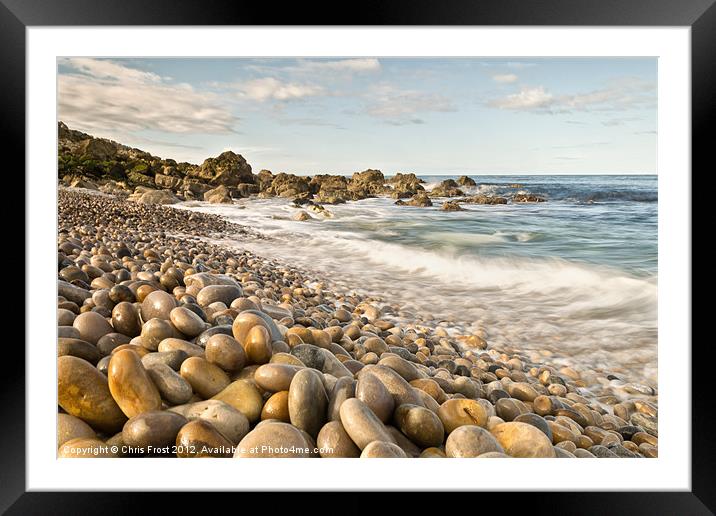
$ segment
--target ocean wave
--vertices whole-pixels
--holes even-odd
[[[637,278],[611,268],[553,258],[504,257],[465,255],[447,246],[437,250],[417,246],[372,239],[363,234],[327,231],[314,235],[304,234],[306,252],[303,258],[307,265],[320,268],[359,271],[368,269],[377,277],[400,278],[400,283],[407,287],[432,284],[448,290],[469,290],[477,295],[481,292],[500,292],[505,299],[528,299],[554,307],[561,307],[562,313],[582,318],[610,315],[622,318],[629,312],[655,318],[657,288],[656,277]],[[449,244],[459,244],[462,239],[484,240],[489,243],[506,241],[507,235],[488,235],[452,234],[451,240],[438,233],[435,238]],[[516,234],[510,238],[529,238],[529,236]],[[284,250],[287,243],[280,246]]]
[[[608,202],[623,201],[646,202],[644,203],[658,202],[658,196],[657,192],[634,191],[606,190],[588,192],[577,196],[577,199],[586,202]]]
[[[517,193],[528,193],[543,196],[552,201],[563,201],[585,203],[614,202],[634,202],[653,203],[658,202],[658,194],[655,187],[643,186],[625,188],[617,185],[613,187],[605,185],[592,185],[588,188],[585,184],[573,185],[566,181],[562,183],[552,183],[532,182],[528,183],[508,181],[504,182],[481,182],[477,177],[477,186],[460,186],[466,195],[493,195],[510,197]],[[425,185],[427,191],[438,184],[431,182]]]
[[[496,233],[490,234],[459,232],[435,232],[428,232],[422,236],[424,240],[441,243],[468,246],[508,242],[510,238],[506,235]]]
[[[456,283],[482,289],[497,289],[517,294],[581,291],[590,292],[589,297],[609,296],[604,301],[615,300],[622,301],[624,293],[636,293],[641,298],[656,293],[656,284],[650,280],[627,276],[620,272],[603,267],[580,264],[556,258],[550,259],[536,259],[512,257],[490,257],[468,256],[452,253],[418,248],[406,245],[355,239],[339,239],[331,242],[331,246],[341,248],[375,265],[427,276],[448,283]],[[318,240],[316,244],[329,243]]]
[[[475,246],[516,242],[528,242],[540,239],[541,235],[537,233],[527,232],[510,232],[498,231],[491,234],[471,232],[439,231],[431,231],[425,233],[422,237],[423,240],[468,247]]]
[[[476,215],[463,214],[464,219],[445,218],[443,213],[425,211],[420,218],[408,217],[390,201],[371,199],[358,203],[329,207],[337,216],[323,221],[297,222],[287,216],[296,211],[283,200],[251,201],[245,209],[227,205],[183,206],[189,209],[221,214],[233,221],[256,229],[270,238],[260,239],[246,238],[225,242],[273,260],[299,268],[342,289],[380,296],[394,307],[394,317],[409,323],[423,316],[425,321],[447,321],[466,331],[487,330],[491,345],[505,349],[513,346],[521,350],[549,350],[560,363],[610,368],[618,364],[637,375],[649,379],[655,378],[657,326],[657,276],[636,277],[616,266],[598,265],[571,259],[540,257],[531,253],[547,252],[535,243],[547,240],[549,252],[553,249],[551,230],[529,231],[522,215],[513,217],[507,224],[515,224],[515,230],[454,231]],[[531,256],[519,255],[522,245]]]

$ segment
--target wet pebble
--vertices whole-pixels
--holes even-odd
[[[130,418],[125,424],[122,431],[122,440],[126,445],[145,449],[145,455],[172,454],[172,446],[181,427],[187,423],[187,419],[179,414],[167,411],[148,411]]]
[[[107,378],[87,361],[73,356],[62,356],[57,359],[58,391],[58,403],[65,412],[82,420],[95,429],[106,432],[115,432],[121,429],[127,418],[113,398],[109,388]]]
[[[112,396],[126,416],[130,418],[147,411],[161,409],[161,398],[159,392],[143,366],[139,355],[131,350],[126,349],[114,353],[109,363],[107,376],[109,388]]]
[[[233,453],[233,443],[226,438],[215,426],[208,422],[201,419],[196,419],[187,423],[178,431],[175,442],[177,451],[176,456],[183,458],[203,458],[207,457],[228,458],[232,457]]]
[[[542,431],[530,424],[518,422],[507,422],[496,426],[490,431],[495,437],[507,454],[513,457],[538,457],[553,458],[555,454],[552,443]]]
[[[325,421],[328,401],[320,375],[314,369],[302,369],[297,371],[290,383],[288,402],[288,406],[291,424],[300,429],[306,431],[314,440]]]
[[[381,421],[366,404],[356,398],[350,398],[343,402],[340,409],[340,418],[344,428],[355,444],[362,450],[372,441],[376,441],[393,442],[394,441]]]
[[[392,442],[374,441],[366,446],[361,453],[360,458],[407,458],[407,456],[401,448]]]
[[[447,457],[458,458],[464,458],[477,457],[490,452],[496,452],[503,453],[504,450],[495,437],[488,431],[481,427],[473,425],[462,425],[451,432],[446,441],[445,446],[445,452]]]

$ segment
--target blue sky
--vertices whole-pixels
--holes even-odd
[[[364,58],[293,58],[145,58],[123,59],[67,58],[58,60],[58,117],[71,127],[146,150],[161,157],[197,163],[228,149],[243,155],[255,170],[304,174],[353,172],[373,167],[386,173],[409,172],[426,175],[540,173],[656,173],[657,111],[657,61],[653,58]]]

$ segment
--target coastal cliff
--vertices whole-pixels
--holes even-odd
[[[462,189],[476,185],[468,176],[444,180],[429,191],[425,190],[423,182],[413,173],[398,173],[388,178],[379,170],[370,169],[353,173],[350,177],[328,174],[302,176],[284,172],[275,174],[267,169],[255,174],[244,157],[231,151],[225,151],[216,157],[208,158],[200,165],[160,158],[144,151],[68,128],[63,122],[58,122],[58,171],[60,180],[67,186],[90,188],[120,195],[134,194],[134,200],[151,203],[169,204],[183,200],[204,200],[214,203],[231,203],[232,199],[245,198],[255,195],[260,198],[279,197],[320,204],[337,204],[379,196],[390,197],[397,200],[396,204],[410,206],[432,206],[431,198],[450,197],[452,202],[444,209],[453,211],[456,203],[498,204],[546,201],[545,197],[517,191],[509,197],[479,194],[470,196]]]

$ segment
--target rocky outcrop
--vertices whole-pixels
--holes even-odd
[[[351,183],[355,184],[376,185],[381,185],[381,186],[385,184],[385,178],[383,174],[380,170],[368,169],[361,172],[357,172],[352,175],[351,179]]]
[[[268,170],[262,169],[255,177],[255,183],[258,187],[259,191],[263,191],[269,188],[274,178],[274,176],[272,172]]]
[[[58,122],[58,175],[66,185],[81,188],[92,188],[115,195],[129,196],[135,201],[165,204],[182,200],[204,200],[215,203],[231,203],[233,198],[244,198],[256,195],[260,198],[285,197],[310,205],[315,213],[323,204],[336,204],[380,196],[387,196],[397,200],[396,204],[412,206],[432,206],[431,197],[460,197],[466,195],[460,187],[474,187],[477,183],[468,176],[444,180],[428,193],[415,173],[398,173],[387,179],[380,170],[370,169],[355,173],[349,178],[341,175],[319,174],[311,177],[285,173],[274,174],[265,169],[254,175],[251,167],[241,155],[231,151],[225,151],[216,157],[207,159],[200,165],[156,157],[147,152],[68,128],[64,123]],[[543,196],[522,191],[506,197],[480,194],[450,202],[442,202],[442,210],[458,211],[460,202],[478,204],[535,203],[547,201]],[[520,188],[518,183],[509,187]]]
[[[154,176],[154,181],[157,187],[163,189],[167,189],[176,190],[180,187],[183,182],[182,178],[164,174],[159,174],[159,173]],[[168,167],[165,167],[165,171]]]
[[[331,212],[323,206],[310,201],[309,202],[306,207],[308,211],[321,216],[327,218],[333,217],[333,213]]]
[[[432,197],[452,197],[463,196],[464,192],[458,188],[458,185],[456,181],[452,179],[448,179],[443,181],[429,192]]]
[[[444,201],[441,206],[441,210],[446,211],[466,211],[460,205],[457,201]]]
[[[425,182],[421,180],[413,173],[399,173],[388,180],[392,188],[390,192],[391,197],[395,199],[400,199],[409,198],[425,190],[424,189],[421,183]]]
[[[99,187],[99,190],[105,193],[117,196],[123,197],[131,193],[131,189],[125,181],[120,181],[108,180]]]
[[[464,199],[462,199],[461,202],[476,204],[485,204],[489,205],[502,204],[507,204],[507,200],[505,197],[489,195],[480,194]]]
[[[303,193],[310,193],[309,178],[305,176],[299,176],[292,174],[280,173],[275,176],[269,188],[265,190],[268,194],[283,197],[294,197]]]
[[[144,151],[126,146],[108,139],[96,138],[80,131],[69,129],[64,123],[58,122],[58,177],[68,174],[81,176],[95,180],[126,180],[135,185],[154,185],[154,174],[162,170],[162,160]]]
[[[293,220],[298,221],[303,221],[310,220],[311,218],[309,214],[305,211],[301,210],[301,211],[296,212],[292,217]]]
[[[512,196],[512,202],[517,203],[533,203],[544,202],[547,200],[543,197],[535,194],[527,193],[517,193]]]
[[[352,194],[353,198],[357,199],[377,196],[385,193],[389,191],[385,184],[385,177],[380,170],[369,169],[362,172],[357,172],[352,175],[348,185],[348,189]]]
[[[251,171],[251,167],[242,156],[231,151],[227,151],[214,158],[207,159],[199,166],[184,162],[178,163],[172,159],[162,159],[142,150],[126,146],[108,139],[96,138],[80,131],[69,129],[66,124],[58,122],[58,177],[62,178],[67,175],[98,184],[100,186],[114,182],[119,184],[126,183],[128,188],[142,187],[163,190],[170,190],[181,196],[191,199],[202,199],[205,192],[219,186],[224,186],[237,196],[246,196],[260,192],[261,185]],[[261,179],[266,180],[266,175],[272,176],[267,170]]]
[[[179,200],[170,190],[153,190],[140,187],[136,190],[134,194],[130,195],[129,200],[133,200],[142,204],[173,204],[179,202]]]
[[[227,204],[231,204],[232,200],[229,189],[225,185],[221,185],[216,188],[205,192],[203,196],[204,200],[214,204],[218,204],[222,203]]]
[[[355,191],[349,189],[349,180],[344,176],[321,174],[323,175],[317,175],[312,178],[310,183],[311,191],[315,194],[314,199],[318,202],[326,204],[337,204],[346,202],[348,200],[356,200],[362,197]]]
[[[388,179],[388,183],[392,184],[403,183],[407,183],[411,184],[418,183],[424,183],[424,181],[420,179],[413,173],[402,173],[398,172],[393,176]]]
[[[69,181],[69,186],[75,188],[81,188],[93,190],[98,190],[97,185],[90,181],[84,179],[80,177],[75,177]]]
[[[106,161],[116,157],[118,150],[118,145],[104,139],[90,138],[81,141],[78,146],[78,151],[81,155],[85,155],[91,159],[101,161]]]
[[[147,174],[142,172],[146,172],[146,168],[138,168],[137,170],[133,170],[129,171],[126,175],[128,183],[133,186],[142,186],[151,188],[155,186],[155,182],[154,178]]]
[[[429,207],[433,205],[431,200],[428,195],[423,192],[418,194],[414,196],[408,201],[399,200],[394,204],[399,205],[420,207]]]
[[[394,189],[390,194],[393,199],[403,199],[410,198],[415,195],[416,192],[412,191],[404,190],[400,190]]]
[[[203,199],[204,194],[208,191],[212,189],[212,187],[195,179],[185,178],[181,186],[181,191],[184,196],[188,199]]]
[[[255,194],[259,194],[260,188],[258,185],[249,183],[240,183],[236,188],[235,192],[237,196],[242,197],[248,197]]]
[[[236,186],[241,183],[254,183],[254,177],[251,171],[251,167],[242,156],[237,154],[232,151],[225,151],[215,158],[209,158],[204,161],[201,166],[190,170],[188,174],[191,177],[197,178],[212,185]]]
[[[310,180],[309,185],[312,193],[316,194],[322,189],[326,191],[333,190],[346,190],[348,185],[348,178],[340,175],[322,174],[316,174]]]

